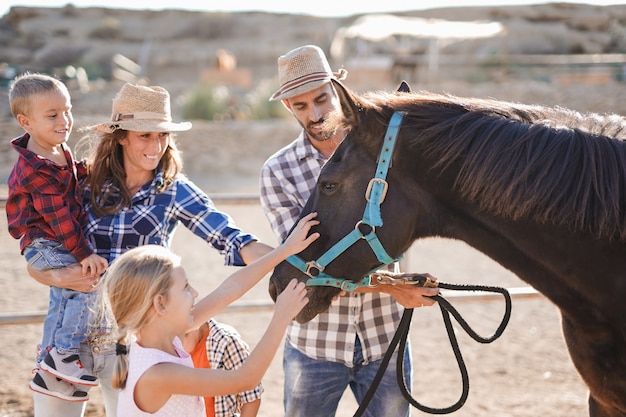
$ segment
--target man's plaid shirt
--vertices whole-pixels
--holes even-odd
[[[353,367],[353,357],[354,345],[357,335],[361,343],[366,364],[382,358],[394,334],[402,314],[402,307],[388,294],[374,293],[355,294],[350,293],[331,304],[329,310],[320,314],[308,323],[302,324],[292,321],[287,331],[287,339],[293,346],[306,355],[314,359],[342,363],[346,366]],[[280,241],[284,240],[291,228],[297,220],[314,186],[321,169],[326,160],[321,153],[316,150],[302,132],[296,140],[273,155],[266,161],[261,170],[260,187],[261,203],[273,229]]]

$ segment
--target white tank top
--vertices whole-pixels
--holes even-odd
[[[133,395],[135,386],[139,378],[151,367],[155,364],[169,362],[179,364],[193,368],[193,363],[189,354],[184,351],[181,342],[177,336],[173,341],[173,345],[178,356],[173,356],[160,350],[151,348],[144,348],[136,343],[131,344],[128,355],[129,365],[128,376],[125,389],[120,390],[117,413],[117,417],[142,417],[146,416],[155,417],[205,417],[204,399],[200,397],[176,394],[171,396],[165,404],[155,413],[148,413],[139,409],[134,401]]]

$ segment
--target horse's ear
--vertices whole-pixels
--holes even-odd
[[[408,83],[404,80],[403,80],[398,87],[396,91],[397,92],[402,92],[409,93],[411,92],[411,88]]]
[[[340,82],[336,80],[332,79],[332,82],[339,99],[344,117],[346,123],[350,126],[354,126],[358,124],[358,110],[360,106],[358,98],[352,93]]]

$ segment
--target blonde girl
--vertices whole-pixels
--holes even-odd
[[[308,301],[304,284],[293,281],[277,300],[274,313],[265,333],[241,368],[229,371],[217,369],[195,369],[189,355],[184,351],[179,336],[205,322],[247,291],[284,259],[301,251],[320,236],[316,232],[307,237],[311,228],[318,223],[314,213],[303,218],[286,241],[269,253],[231,275],[218,288],[194,305],[194,301],[198,294],[190,285],[178,257],[162,246],[146,245],[132,249],[120,256],[106,274],[101,292],[102,311],[109,312],[116,323],[118,337],[116,365],[113,376],[113,387],[121,389],[117,411],[119,417],[150,416],[204,416],[203,396],[226,395],[254,388],[260,381],[270,364],[288,324]]]

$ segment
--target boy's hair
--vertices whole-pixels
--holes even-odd
[[[129,250],[118,258],[107,271],[103,279],[105,283],[101,291],[101,300],[100,305],[101,311],[108,311],[117,327],[117,339],[119,345],[127,346],[130,342],[130,335],[143,327],[152,317],[152,305],[154,298],[158,295],[166,295],[172,284],[171,276],[174,269],[180,265],[180,257],[174,254],[166,248],[159,245],[144,245]],[[124,388],[126,383],[128,368],[127,354],[119,354],[117,358],[112,382],[114,388]]]
[[[27,115],[30,108],[31,97],[46,94],[52,92],[61,92],[69,96],[69,92],[63,82],[51,76],[43,74],[27,72],[16,77],[12,82],[9,91],[9,100],[12,114],[15,118],[20,114]]]

